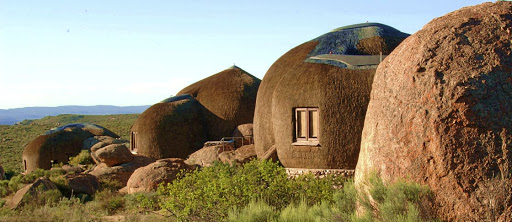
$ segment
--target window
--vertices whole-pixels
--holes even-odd
[[[319,135],[319,112],[318,108],[295,108],[295,142],[317,142],[312,145],[318,145]]]
[[[135,151],[136,149],[136,134],[137,134],[136,132],[132,132],[131,135],[131,151]]]

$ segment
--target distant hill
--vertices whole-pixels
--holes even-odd
[[[27,119],[39,119],[46,116],[53,116],[63,114],[71,114],[94,115],[101,115],[124,114],[134,114],[141,113],[149,107],[149,105],[139,106],[120,106],[100,105],[95,106],[69,106],[47,107],[30,107],[10,109],[0,109],[0,125],[11,125]]]

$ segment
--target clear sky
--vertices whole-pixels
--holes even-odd
[[[315,1],[292,0],[270,1],[266,0],[252,1],[164,0],[160,1],[150,0],[141,1],[129,0],[0,0],[0,109],[33,106],[86,105],[150,105],[177,93],[181,89],[192,83],[219,72],[235,64],[260,79],[276,59],[292,48],[338,27],[369,21],[386,24],[411,34],[433,19],[460,8],[485,2],[477,0],[432,0],[428,1],[396,0],[343,1],[337,0]]]

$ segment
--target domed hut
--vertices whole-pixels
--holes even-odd
[[[142,113],[132,127],[131,149],[139,154],[159,159],[166,158],[184,158],[201,148],[207,140],[219,140],[225,137],[230,137],[237,126],[246,123],[252,123],[254,114],[255,102],[260,80],[238,67],[234,66],[197,82],[183,89],[175,96],[152,106]]]
[[[91,137],[98,136],[109,136],[117,139],[119,136],[107,129],[94,124],[84,123],[79,123],[77,124],[69,124],[52,129],[37,137],[25,147],[22,155],[24,170],[25,173],[29,173],[38,168],[45,169],[50,169],[52,164],[61,163],[67,163],[70,157],[78,155],[82,149],[83,141]]]
[[[279,160],[284,166],[290,168],[337,169],[354,169],[357,163],[362,129],[375,69],[383,58],[388,54],[404,39],[409,36],[389,26],[377,23],[363,23],[339,28],[294,48],[282,56],[270,67],[262,81],[257,97],[254,121],[254,131],[255,147],[258,157],[265,157],[270,152],[276,152]]]
[[[202,146],[207,137],[205,130],[205,125],[201,110],[202,108],[201,104],[190,95],[181,95],[167,99],[150,107],[141,114],[132,127],[131,131],[131,151],[139,154],[157,159],[165,158],[170,156],[184,158]]]
[[[361,150],[355,174],[355,185],[364,189],[367,175],[377,173],[386,182],[393,182],[400,179],[406,179],[428,186],[434,193],[432,214],[443,221],[500,221],[497,217],[506,218],[511,216],[512,196],[512,62],[511,56],[512,3],[499,1],[463,8],[433,20],[403,42],[379,67],[376,72],[362,135]]]

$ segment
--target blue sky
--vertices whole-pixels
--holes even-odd
[[[235,64],[261,79],[276,59],[292,48],[338,27],[369,21],[387,24],[411,35],[432,19],[465,6],[480,4],[485,1],[466,0],[462,1],[404,1],[400,0],[346,1],[269,1],[265,0],[255,1],[149,1],[71,0],[67,1],[47,0],[0,0],[0,109],[34,106],[85,105],[150,105],[177,93],[181,89],[192,83],[219,72]]]

